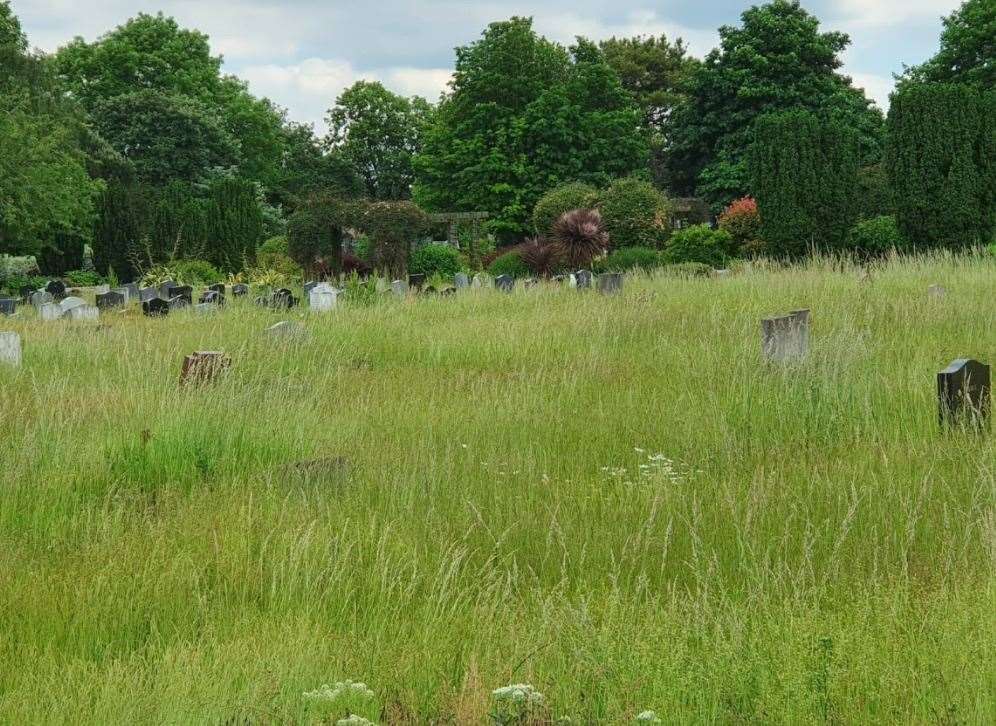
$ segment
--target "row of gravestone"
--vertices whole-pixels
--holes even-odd
[[[938,417],[942,426],[965,426],[979,428],[987,423],[991,408],[991,381],[990,366],[973,359],[955,359],[947,368],[937,374]],[[810,340],[810,309],[794,310],[785,316],[763,319],[761,323],[762,352],[766,360],[775,363],[786,363],[803,359],[808,355]]]

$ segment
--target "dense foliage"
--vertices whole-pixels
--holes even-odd
[[[662,252],[656,248],[638,247],[625,247],[614,250],[608,254],[602,266],[607,271],[628,271],[634,269],[650,270],[660,266],[663,262]]]
[[[915,246],[956,248],[991,242],[996,218],[996,92],[984,93],[968,85],[915,83],[905,85],[893,97],[888,120],[888,141],[886,167],[895,195],[897,221],[902,234]]]
[[[893,250],[902,251],[906,246],[905,239],[900,231],[894,216],[889,215],[863,220],[857,223],[849,233],[848,244],[849,249],[864,255],[879,255],[887,253]]]
[[[656,246],[663,243],[670,231],[670,211],[668,201],[664,195],[648,181],[632,177],[615,180],[599,195],[598,207],[612,246]]]
[[[724,26],[720,30],[720,48],[713,50],[689,80],[689,100],[676,109],[670,131],[670,177],[677,196],[696,193],[709,201],[717,211],[734,199],[752,192],[746,159],[754,122],[763,114],[794,109],[807,109],[856,132],[862,157],[874,161],[879,153],[882,125],[881,113],[838,70],[842,63],[840,56],[850,42],[845,33],[819,31],[819,21],[801,8],[797,0],[774,0],[764,5],[754,6],[743,13],[741,27]]]
[[[541,236],[549,236],[556,221],[565,213],[574,209],[593,208],[597,206],[599,195],[598,190],[592,185],[579,182],[572,182],[555,187],[545,193],[535,204],[532,217],[535,233]]]
[[[590,266],[592,261],[606,252],[611,242],[599,211],[588,209],[577,209],[565,213],[555,223],[551,232],[551,238],[559,256],[567,265],[576,269]]]
[[[425,274],[427,278],[437,274],[445,278],[451,278],[461,270],[462,266],[459,251],[450,245],[433,243],[421,246],[411,254],[408,264],[408,272],[414,274]]]
[[[490,211],[489,228],[498,234],[512,236],[528,232],[534,204],[548,190],[571,179],[600,185],[641,167],[646,160],[647,142],[638,131],[641,113],[597,47],[581,38],[570,51],[536,34],[529,19],[516,18],[490,25],[479,41],[457,49],[452,91],[441,103],[425,135],[422,152],[415,158],[416,178],[415,199],[428,210]]]
[[[726,263],[733,241],[729,234],[721,230],[714,230],[704,224],[689,227],[675,232],[668,241],[663,253],[663,260],[670,264],[687,263],[698,263],[720,268]]]
[[[375,266],[395,276],[400,276],[406,271],[411,245],[429,230],[430,223],[428,215],[414,203],[409,201],[376,201],[363,206],[356,218],[356,225],[371,238],[371,259]]]
[[[529,269],[522,258],[520,251],[516,249],[500,255],[488,265],[487,271],[491,276],[496,277],[503,275],[509,275],[516,278],[527,277],[530,273]]]
[[[903,81],[924,82],[955,83],[970,85],[983,90],[996,88],[996,3],[991,0],[967,0],[949,16],[943,19],[943,29],[940,40],[940,49],[936,55],[923,64],[907,70]]]
[[[828,120],[806,111],[787,111],[762,117],[756,124],[749,162],[752,184],[760,213],[762,236],[768,253],[780,257],[796,257],[812,249],[824,250],[845,248],[848,233],[857,217],[856,193],[859,150],[855,132],[840,122]]]
[[[342,250],[343,228],[355,220],[356,212],[355,205],[338,197],[322,194],[314,194],[306,200],[288,220],[288,255],[311,277],[320,270],[328,269],[335,273],[342,272]]]
[[[761,219],[756,201],[751,197],[744,197],[733,202],[725,208],[718,218],[718,227],[729,234],[737,251],[742,253],[760,245],[761,235]]]

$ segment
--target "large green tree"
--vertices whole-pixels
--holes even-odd
[[[908,83],[893,95],[889,115],[885,164],[894,192],[897,221],[902,233],[918,247],[944,247],[954,249],[992,241],[996,218],[996,93],[961,84]]]
[[[0,101],[0,203],[0,253],[44,255],[46,259],[75,258],[65,253],[67,244],[80,249],[90,233],[94,210],[94,201],[101,184],[92,180],[87,171],[88,158],[82,142],[85,132],[72,104],[63,99],[44,59],[29,52],[27,39],[7,1],[0,2]]]
[[[581,38],[570,51],[535,34],[530,19],[516,18],[490,25],[479,41],[457,49],[455,72],[449,95],[441,102],[425,135],[422,152],[415,157],[416,179],[415,200],[429,211],[490,211],[490,229],[510,238],[528,232],[532,207],[543,193],[561,183],[574,180],[600,184],[644,166],[647,156],[647,141],[640,128],[641,112],[597,47]]]
[[[901,80],[919,82],[964,83],[984,89],[996,89],[996,3],[992,0],[967,0],[960,7],[943,20],[943,29],[940,40],[940,50],[936,55],[921,65],[908,69]]]
[[[842,249],[859,212],[857,203],[859,158],[856,132],[837,120],[823,118],[808,111],[792,110],[761,116],[754,125],[754,141],[749,149],[748,168],[761,219],[762,235],[768,253],[781,257],[801,256],[812,249],[825,250]]]
[[[361,176],[368,196],[375,199],[408,199],[411,195],[411,187],[414,181],[412,157],[420,148],[422,134],[432,108],[424,99],[418,97],[406,98],[393,93],[380,83],[361,80],[343,92],[329,111],[327,117],[329,132],[326,138],[326,145],[329,150],[338,152],[355,166]]]
[[[702,66],[690,76],[688,102],[680,105],[670,124],[668,163],[676,193],[697,193],[717,208],[751,191],[745,160],[755,119],[766,113],[795,109],[807,110],[837,120],[857,133],[861,153],[865,162],[874,164],[880,153],[883,118],[861,91],[852,86],[849,78],[838,73],[842,63],[840,54],[850,42],[846,33],[820,32],[819,21],[799,6],[798,0],[775,0],[764,5],[751,7],[741,15],[741,25],[720,27],[720,46],[708,54]]]
[[[663,186],[667,184],[665,154],[667,146],[668,123],[676,107],[687,100],[686,88],[689,78],[701,64],[699,60],[689,55],[683,40],[669,41],[665,35],[624,38],[613,38],[601,42],[600,47],[607,61],[616,72],[624,88],[631,93],[643,113],[643,121],[651,146],[650,164],[652,177],[657,184]]]

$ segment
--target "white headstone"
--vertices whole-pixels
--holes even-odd
[[[41,320],[49,321],[61,319],[63,313],[62,309],[57,303],[49,302],[41,305],[38,309],[38,313]]]
[[[392,292],[399,297],[406,297],[409,289],[408,282],[404,280],[396,280],[391,283]]]
[[[946,289],[942,286],[937,284],[929,286],[928,292],[931,297],[939,299],[945,297],[946,293]]]
[[[36,310],[46,303],[50,303],[53,301],[53,297],[49,292],[42,290],[31,293],[29,300]]]
[[[69,309],[65,314],[70,320],[77,321],[90,321],[99,319],[99,309],[94,306],[84,304],[75,306]]]
[[[292,321],[280,321],[267,328],[267,333],[275,337],[296,337],[304,334],[304,327],[299,323]]]
[[[76,307],[86,305],[86,302],[82,298],[71,296],[65,298],[59,302],[59,306],[64,314]]]
[[[22,351],[21,340],[19,334],[15,332],[0,332],[0,363],[5,363],[16,367],[21,365]]]
[[[309,305],[311,309],[317,312],[322,312],[331,310],[335,308],[337,304],[338,293],[335,289],[325,290],[320,290],[316,288],[311,291],[309,295]]]
[[[781,362],[802,359],[808,354],[810,333],[809,315],[810,311],[806,309],[793,311],[787,316],[766,319],[762,320],[762,348],[765,358],[772,361]]]

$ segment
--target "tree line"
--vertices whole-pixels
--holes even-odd
[[[856,222],[891,216],[902,239],[912,245],[957,247],[991,241],[996,220],[993,90],[996,85],[996,5],[989,0],[969,0],[945,20],[938,54],[900,76],[888,118],[840,70],[848,36],[821,30],[819,20],[793,0],[776,0],[745,10],[738,25],[719,28],[719,45],[702,59],[691,56],[681,38],[651,37],[583,39],[566,48],[539,35],[527,17],[489,24],[479,39],[456,50],[452,83],[436,102],[399,96],[377,82],[359,81],[331,103],[326,136],[288,119],[285,110],[252,95],[244,82],[224,72],[205,35],[163,15],[140,14],[91,42],[77,38],[50,55],[32,51],[8,0],[0,2],[0,214],[0,253],[36,255],[46,272],[58,273],[81,266],[84,246],[92,247],[97,270],[127,279],[164,260],[197,257],[233,273],[252,261],[260,243],[293,227],[333,240],[337,233],[319,228],[341,223],[341,205],[328,200],[368,199],[376,202],[359,216],[375,229],[374,209],[392,219],[423,219],[398,202],[432,211],[489,211],[488,230],[502,243],[516,243],[534,232],[534,209],[545,194],[568,183],[603,188],[622,178],[639,177],[672,197],[701,197],[715,213],[746,197],[756,197],[767,254],[791,256],[815,247],[848,248]]]

